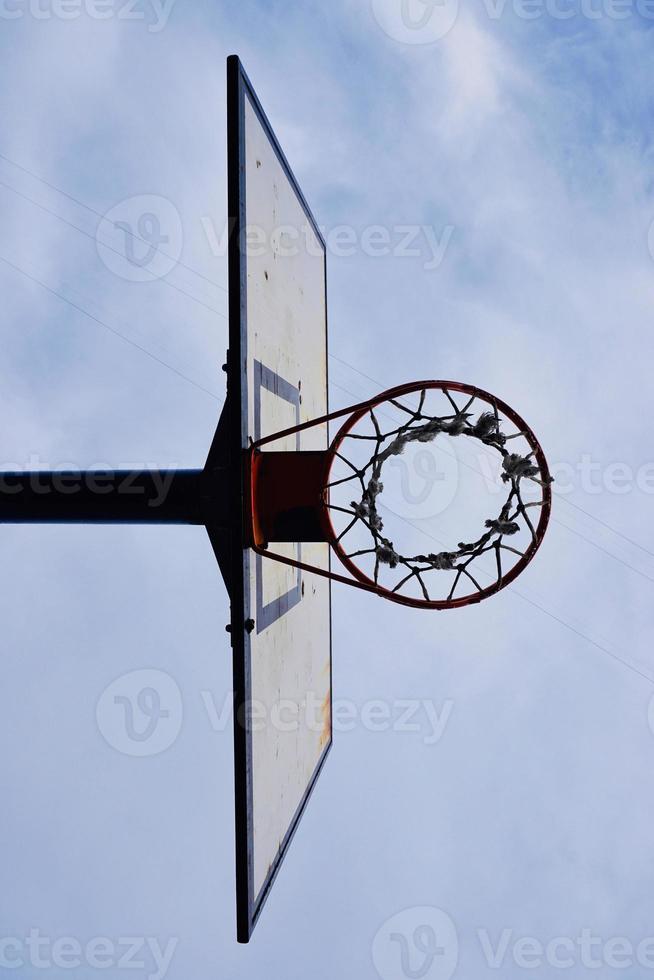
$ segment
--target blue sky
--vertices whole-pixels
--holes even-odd
[[[250,948],[235,945],[231,733],[223,711],[231,687],[226,594],[201,529],[3,528],[1,729],[3,733],[0,928],[7,976],[125,976],[126,937],[140,937],[139,977],[408,978],[558,976],[572,948],[571,976],[651,976],[647,958],[654,845],[652,602],[651,308],[654,297],[652,151],[652,10],[644,3],[577,2],[523,6],[409,0],[407,28],[399,0],[282,3],[105,4],[55,4],[1,0],[0,5],[0,286],[3,296],[1,377],[4,411],[1,468],[202,465],[222,403],[227,261],[219,242],[226,216],[224,59],[239,53],[328,238],[332,405],[341,406],[396,383],[429,376],[476,383],[514,405],[539,435],[558,479],[552,528],[532,568],[509,589],[474,609],[435,614],[405,610],[340,587],[334,594],[334,696],[355,718],[345,723]],[[173,701],[171,745],[137,758],[102,723],[102,695],[115,680],[144,669]],[[110,210],[135,219],[153,196],[177,264],[152,282],[133,281],[96,241],[100,221]],[[105,968],[52,955],[52,943],[68,938],[84,947],[104,936]],[[374,225],[387,229],[393,246],[386,256],[366,255],[361,236]],[[36,966],[26,940],[33,929],[49,941],[49,967]],[[446,511],[422,516],[424,535],[451,533]],[[332,236],[341,225],[355,230],[356,246],[345,256]],[[399,255],[399,230],[416,229],[417,255]],[[420,952],[429,928],[442,938],[448,955]],[[386,705],[392,722],[370,725],[370,702]],[[589,964],[583,930],[602,940]],[[413,729],[398,721],[406,701],[413,705]]]

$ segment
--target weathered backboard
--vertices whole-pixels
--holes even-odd
[[[330,581],[251,553],[243,544],[243,528],[235,514],[232,567],[232,639],[234,659],[237,898],[238,940],[247,943],[331,745],[331,602]],[[257,439],[327,413],[327,328],[325,243],[238,58],[228,59],[228,165],[230,233],[230,349],[228,361],[231,438],[235,457]],[[323,450],[329,445],[326,425],[269,446],[276,451]],[[330,568],[328,544],[279,545],[318,567]]]

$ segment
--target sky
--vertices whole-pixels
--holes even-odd
[[[512,586],[477,607],[434,613],[397,607],[343,586],[333,590],[335,745],[250,946],[235,944],[232,758],[227,596],[202,528],[2,527],[2,589],[0,974],[14,977],[199,978],[492,978],[653,976],[654,731],[652,623],[654,461],[651,451],[651,311],[654,294],[652,94],[654,6],[647,0],[332,0],[331,4],[181,0],[0,0],[0,228],[2,469],[201,466],[224,399],[223,363],[227,340],[225,57],[239,53],[328,240],[331,404],[338,408],[405,381],[433,376],[480,385],[515,407],[537,433],[555,474],[553,522],[536,560]],[[116,220],[134,227],[150,213],[167,244],[147,273],[111,250]],[[116,692],[132,704],[147,687],[158,693],[164,723],[139,743],[105,709]],[[453,533],[446,505],[411,510],[425,477],[408,471],[407,513],[428,539]],[[370,247],[370,228],[387,233],[386,255]]]

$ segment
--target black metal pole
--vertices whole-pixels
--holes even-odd
[[[115,470],[103,471],[7,472],[0,474],[0,524],[57,523],[225,525],[227,512],[223,503],[227,490],[215,473],[202,470]]]

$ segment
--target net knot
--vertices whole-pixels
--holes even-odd
[[[385,541],[376,548],[376,555],[379,561],[390,566],[391,569],[395,569],[401,561],[400,557],[389,541]]]
[[[512,535],[517,533],[520,531],[520,527],[517,522],[500,518],[495,520],[486,520],[485,525],[488,528],[494,533],[505,535]]]
[[[492,440],[502,445],[506,442],[506,436],[500,431],[499,424],[499,420],[495,413],[489,411],[481,414],[477,420],[472,430],[475,436],[484,441]]]
[[[510,453],[505,456],[503,462],[504,472],[501,479],[505,482],[509,482],[510,480],[534,477],[539,474],[539,469],[530,458],[514,453]]]

